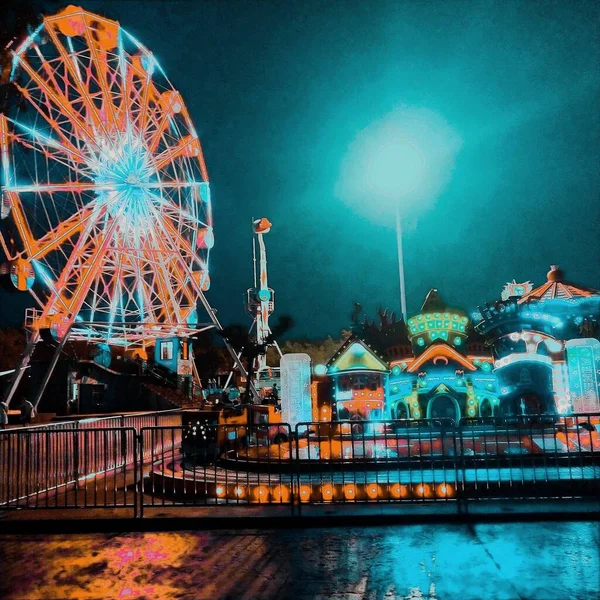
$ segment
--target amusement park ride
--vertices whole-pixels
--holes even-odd
[[[13,46],[9,80],[17,101],[7,103],[0,117],[0,141],[2,185],[0,243],[8,262],[2,266],[16,288],[30,293],[38,307],[27,312],[28,343],[4,399],[9,404],[44,330],[48,330],[59,343],[33,404],[38,404],[67,339],[125,348],[130,355],[143,359],[158,340],[170,337],[186,338],[208,328],[223,329],[205,294],[210,285],[209,259],[214,240],[209,180],[200,141],[181,94],[171,84],[153,54],[116,22],[74,6],[46,18],[21,44]],[[272,292],[267,288],[259,290],[261,312],[256,325],[260,336],[268,329],[268,303]],[[244,366],[226,339],[233,360],[244,375]],[[200,304],[207,319],[200,321],[196,305]],[[262,251],[262,232],[257,232]]]
[[[264,236],[270,231],[272,224],[265,218],[253,221],[255,238],[253,240],[253,255],[254,287],[247,290],[246,307],[248,314],[254,319],[251,328],[256,327],[256,346],[264,346],[272,332],[269,325],[269,317],[274,311],[274,291],[268,287],[267,260]],[[267,356],[266,352],[258,355],[256,363],[257,382],[259,386],[267,379],[277,379],[278,369],[267,366]],[[256,263],[256,243],[258,243],[259,251],[259,260],[258,271]],[[275,340],[274,345],[281,356],[281,350]]]

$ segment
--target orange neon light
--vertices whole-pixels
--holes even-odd
[[[413,362],[407,367],[406,371],[412,373],[416,372],[425,363],[439,357],[443,357],[457,362],[465,368],[471,371],[476,371],[477,367],[467,358],[445,343],[437,343],[431,345]]]

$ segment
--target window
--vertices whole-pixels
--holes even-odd
[[[338,383],[338,387],[339,391],[343,392],[350,391],[351,387],[350,385],[350,381],[348,377],[341,377]]]
[[[173,341],[167,341],[165,342],[161,342],[160,354],[161,360],[166,361],[173,359]]]
[[[365,389],[366,382],[366,378],[362,376],[358,376],[354,378],[353,390],[361,390]]]

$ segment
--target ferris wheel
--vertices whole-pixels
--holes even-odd
[[[144,348],[160,337],[189,335],[207,327],[220,326],[203,293],[209,289],[209,257],[214,241],[208,176],[198,135],[180,93],[172,86],[153,54],[115,22],[71,5],[59,13],[46,18],[13,53],[10,79],[21,101],[0,117],[0,139],[2,190],[0,242],[9,262],[5,267],[17,289],[30,291],[38,307],[28,318],[33,333],[30,354],[41,329],[49,328],[58,340],[79,339]],[[196,307],[199,300],[209,316],[207,325],[199,323]]]

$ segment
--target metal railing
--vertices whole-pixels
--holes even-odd
[[[181,450],[163,451],[152,465],[144,481],[142,509],[171,506],[227,506],[252,503],[269,504],[293,504],[295,491],[294,468],[295,456],[280,442],[284,439],[291,440],[292,430],[288,424],[277,424],[277,435],[268,436],[268,427],[256,427],[244,425],[208,425],[199,423],[184,429],[170,427],[154,428],[143,431],[143,441],[149,436],[152,446],[167,448],[169,441],[181,434]]]
[[[419,502],[505,498],[509,499],[591,497],[600,493],[600,415],[591,414],[572,417],[523,417],[510,420],[492,419],[464,419],[457,424],[449,419],[322,423],[300,423],[293,430],[288,426],[239,426],[197,425],[182,431],[182,454],[164,453],[148,472],[142,505],[146,507],[300,503]],[[160,447],[163,436],[174,437],[176,428],[152,429],[150,441]]]
[[[183,427],[180,413],[158,414],[154,413],[0,431],[0,508],[127,508],[140,513],[149,508],[178,507],[213,507],[264,504],[298,506],[308,503],[468,502],[494,498],[555,498],[600,497],[600,415],[521,417],[510,420],[493,418],[464,419],[457,423],[449,419],[319,423],[246,425],[212,425],[194,421]]]
[[[0,432],[0,508],[130,508],[137,513],[138,469],[136,429],[131,428],[112,428],[75,429],[13,429]]]
[[[122,414],[37,425],[0,431],[0,508],[53,508],[94,507],[99,508],[138,507],[131,494],[131,489],[137,494],[138,438],[143,427],[181,426],[181,410],[166,411]],[[166,448],[156,447],[155,452],[167,451],[181,442],[176,436]],[[152,458],[152,452],[140,456],[142,462]],[[123,488],[126,477],[128,487]]]

